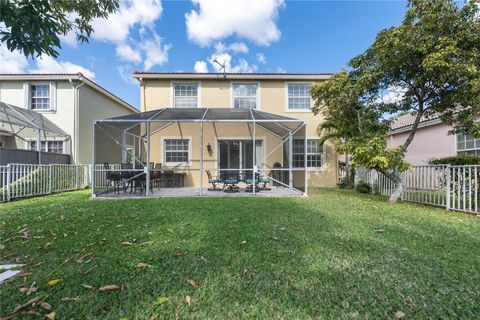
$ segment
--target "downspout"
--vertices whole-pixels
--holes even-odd
[[[145,87],[144,83],[143,78],[139,78],[138,80],[140,84],[141,90],[141,99],[143,102],[141,108],[143,109],[140,111],[145,112],[146,110],[146,100]]]
[[[81,81],[77,86],[73,81],[73,79],[68,79],[71,84],[74,91],[74,136],[72,140],[71,138],[71,143],[73,143],[73,154],[74,162],[76,165],[78,161],[79,147],[79,134],[80,136],[79,129],[79,88],[83,86],[85,82],[81,80]]]

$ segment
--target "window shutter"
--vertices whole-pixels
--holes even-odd
[[[30,85],[28,82],[24,82],[23,84],[24,100],[24,106],[22,106],[26,109],[31,109],[30,102]]]
[[[50,107],[52,111],[56,111],[57,109],[56,96],[57,98],[56,89],[56,82],[54,81],[52,82],[50,82],[50,102],[51,106]]]

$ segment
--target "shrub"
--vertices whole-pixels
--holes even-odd
[[[370,193],[371,191],[371,187],[368,183],[361,181],[359,181],[356,186],[356,190],[361,193]]]
[[[350,181],[349,177],[344,177],[340,179],[337,185],[339,189],[350,189],[351,187]]]
[[[456,155],[458,156],[446,157],[442,158],[434,159],[429,162],[429,164],[436,165],[446,164],[455,165],[480,165],[480,156],[466,155]]]

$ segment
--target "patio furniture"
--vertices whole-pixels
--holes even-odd
[[[271,178],[273,174],[273,170],[270,170],[267,176],[264,176],[260,177],[258,183],[259,181],[259,189],[264,190],[271,190],[271,188],[266,185],[268,184],[272,184],[272,178]],[[260,185],[260,184],[264,183],[262,184],[264,185]]]
[[[159,189],[160,189],[161,173],[161,165],[160,163],[156,163],[154,166],[153,172],[151,174],[151,179],[153,183],[153,186],[155,186]]]
[[[174,171],[164,171],[163,176],[165,180],[165,183],[167,188],[171,188],[176,187],[176,181]]]
[[[104,164],[104,168],[106,171],[106,178],[109,183],[109,184],[113,184],[113,192],[117,191],[117,193],[120,193],[120,188],[122,180],[122,176],[121,173],[118,173],[111,171],[110,165],[106,162]],[[107,192],[105,193],[108,193],[108,189],[107,187]]]
[[[230,193],[239,192],[238,183],[240,182],[239,177],[239,172],[237,171],[229,171],[225,173],[224,186],[224,192]]]
[[[252,178],[252,173],[251,171],[247,171],[245,174],[245,179],[244,181],[247,185],[245,192],[253,192],[253,185],[255,185],[255,191],[258,192],[260,191],[259,182],[260,180],[259,173],[256,172],[255,175],[255,179]]]
[[[206,173],[208,177],[208,183],[212,184],[212,187],[207,190],[210,191],[220,191],[224,188],[217,188],[217,185],[225,182],[223,179],[219,178],[216,176],[212,176],[210,170],[206,170]]]

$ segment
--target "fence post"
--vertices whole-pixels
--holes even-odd
[[[450,165],[448,165],[445,167],[446,177],[446,210],[449,210],[450,208],[450,200],[451,182],[451,172]]]
[[[10,196],[11,188],[10,183],[11,185],[11,165],[9,164],[8,163],[6,168],[7,182],[7,202],[11,201],[10,200]]]
[[[48,194],[51,194],[52,188],[52,167],[51,163],[48,167],[49,177],[49,185]]]

